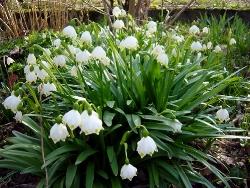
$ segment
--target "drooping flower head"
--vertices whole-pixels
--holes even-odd
[[[137,176],[137,168],[130,164],[124,164],[121,169],[120,174],[121,178],[123,179],[127,179],[131,181],[133,178],[133,177]]]
[[[157,152],[158,151],[157,146],[155,142],[150,136],[145,136],[147,137],[142,137],[140,141],[137,142],[137,151],[141,157],[142,158],[147,155],[148,155],[152,156],[154,152]]]
[[[67,128],[64,124],[60,123],[60,124],[57,123],[53,125],[50,130],[50,138],[54,141],[52,142],[56,143],[60,141],[65,141],[66,139],[69,135]]]

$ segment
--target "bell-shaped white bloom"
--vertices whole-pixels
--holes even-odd
[[[212,42],[208,42],[206,46],[207,46],[207,49],[211,49],[213,45]]]
[[[154,152],[157,152],[158,151],[157,146],[154,140],[149,136],[141,138],[141,140],[137,142],[137,151],[141,157],[142,158],[147,155],[148,155],[152,156]]]
[[[41,63],[43,66],[49,69],[51,67],[49,63],[45,61],[42,60]]]
[[[76,77],[77,77],[77,66],[73,66],[71,70],[70,71],[71,76]]]
[[[114,7],[112,11],[112,13],[115,17],[119,17],[122,13],[121,9],[118,7]]]
[[[70,129],[73,130],[75,129],[80,125],[81,121],[81,114],[76,110],[70,110],[69,112],[65,113],[62,119],[63,123],[69,126]]]
[[[65,141],[66,139],[69,135],[67,128],[63,123],[62,125],[62,123],[58,124],[57,123],[53,125],[50,130],[50,135],[49,137],[54,141],[52,142],[56,143],[60,141]]]
[[[80,51],[82,51],[80,49],[72,45],[68,45],[68,50],[69,48],[70,53],[74,55]]]
[[[62,67],[66,66],[66,57],[63,55],[58,55],[53,58],[53,63],[58,67]]]
[[[118,30],[124,28],[125,26],[123,21],[121,20],[117,20],[113,23],[113,27]]]
[[[147,26],[147,31],[150,33],[148,34],[152,34],[156,32],[157,30],[157,23],[153,21],[149,21],[146,26]]]
[[[127,179],[131,181],[133,178],[133,177],[137,176],[137,168],[130,164],[124,164],[121,169],[120,174],[121,178],[123,179]]]
[[[38,91],[41,95],[45,95],[46,97],[50,95],[51,95],[52,92],[57,90],[55,85],[52,83],[44,83],[46,84],[42,83],[38,86]]]
[[[201,43],[198,41],[194,42],[192,42],[191,46],[191,50],[194,51],[201,51],[203,47]]]
[[[36,82],[37,78],[37,76],[35,72],[36,71],[31,71],[27,73],[26,72],[25,78],[26,76],[26,81],[29,83]]]
[[[205,44],[202,45],[202,49],[203,51],[207,50],[207,45]]]
[[[217,120],[218,118],[221,122],[225,121],[228,121],[230,119],[229,116],[229,112],[225,109],[221,109],[217,111],[216,114]]]
[[[179,120],[175,119],[173,124],[171,126],[173,129],[175,133],[179,133],[183,131],[181,130],[183,125]]]
[[[216,53],[220,53],[222,50],[220,46],[218,45],[216,45],[214,49],[215,54]]]
[[[119,48],[126,48],[132,50],[133,50],[137,49],[139,45],[138,46],[138,42],[136,38],[132,36],[128,36],[128,37],[121,41],[119,46],[121,47]]]
[[[230,45],[235,45],[236,44],[236,40],[233,38],[231,38],[229,42]]]
[[[152,53],[155,57],[156,57],[161,54],[165,53],[164,47],[161,45],[157,45],[153,48]]]
[[[91,54],[86,50],[82,51],[81,51],[76,54],[76,61],[79,63],[86,63],[90,60],[91,56]],[[105,55],[106,57],[106,52]]]
[[[106,57],[106,52],[104,50],[101,46],[98,46],[94,48],[91,54],[94,59],[96,59],[101,60],[101,59]]]
[[[104,129],[102,126],[102,122],[98,115],[95,111],[92,111],[91,115],[89,115],[87,110],[86,110],[82,112],[81,117],[81,122],[80,126],[81,130],[81,133],[84,132],[86,136],[87,135],[91,134],[95,134],[99,135],[99,132]]]
[[[89,31],[86,31],[82,33],[81,36],[80,40],[85,43],[90,44],[92,43],[92,39],[91,35]]]
[[[44,54],[48,56],[52,55],[51,54],[51,53],[50,49],[46,48],[44,48]]]
[[[180,43],[184,41],[184,37],[182,35],[178,36],[180,35],[173,35],[172,38],[178,43]]]
[[[56,39],[52,42],[53,46],[54,46],[58,48],[61,44],[61,40],[60,39]]]
[[[209,32],[209,28],[208,27],[204,27],[202,30],[202,31],[204,34],[208,34]]]
[[[5,99],[3,103],[2,103],[5,109],[9,109],[13,112],[15,112],[13,113],[17,112],[18,105],[22,102],[21,101],[20,96],[17,97],[13,94],[11,95]]]
[[[199,26],[198,28],[196,25],[194,25],[190,27],[189,32],[189,33],[194,34],[199,34],[200,32]]]
[[[157,61],[158,62],[162,65],[168,65],[169,59],[167,54],[163,53],[161,54],[159,54],[156,59]]]
[[[63,34],[67,37],[74,39],[78,36],[77,35],[75,28],[72,26],[68,26],[63,29]]]
[[[9,65],[15,62],[11,57],[7,57],[7,65]]]
[[[200,51],[197,55],[197,58],[195,59],[199,60],[201,58],[202,54]]]
[[[110,64],[110,60],[107,56],[103,58],[100,60],[101,63],[106,66]]]
[[[34,54],[29,54],[27,58],[27,63],[30,65],[35,65],[36,63],[36,58]]]
[[[35,73],[36,73],[38,78],[42,80],[42,81],[46,79],[45,78],[49,77],[48,76],[48,73],[43,69],[39,69],[39,67],[37,71],[35,68]]]
[[[121,9],[121,12],[120,17],[126,17],[127,14],[125,10],[123,9]]]
[[[14,117],[14,118],[16,121],[17,122],[21,123],[22,121],[23,116],[21,111],[17,111]]]

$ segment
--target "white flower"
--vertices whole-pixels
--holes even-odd
[[[156,59],[157,61],[158,62],[162,65],[168,65],[168,60],[169,62],[168,55],[164,53],[160,54],[159,54]]]
[[[153,48],[152,53],[153,55],[157,57],[159,55],[165,53],[164,47],[161,45],[157,45]]]
[[[7,57],[7,65],[9,65],[15,62],[11,57]]]
[[[81,114],[76,110],[70,110],[69,112],[65,113],[62,119],[63,123],[69,126],[70,129],[73,130],[75,129],[80,125],[81,121]]]
[[[42,83],[38,86],[38,90],[41,95],[45,95],[46,97],[50,95],[52,95],[50,94],[54,91],[56,91],[56,86],[52,83],[44,83],[46,84]]]
[[[60,123],[60,124],[55,123],[57,124],[54,124],[50,130],[50,135],[49,137],[54,141],[52,142],[56,143],[60,141],[65,141],[66,139],[69,135],[67,128],[64,124]]]
[[[190,27],[189,32],[189,33],[194,34],[199,34],[200,32],[199,26],[198,28],[196,25],[194,25]]]
[[[26,81],[30,83],[35,82],[36,82],[37,78],[37,76],[35,72],[36,71],[31,71],[27,73],[26,72],[25,78],[26,76]]]
[[[202,50],[207,50],[207,45],[205,44],[202,45]]]
[[[122,17],[126,17],[126,11],[123,9],[121,9],[121,13],[120,16]]]
[[[17,111],[14,117],[14,118],[16,121],[17,122],[22,122],[22,120],[23,116],[21,111]]]
[[[209,32],[209,28],[208,27],[204,27],[202,31],[203,33],[208,34]]]
[[[76,61],[79,63],[86,63],[90,60],[91,54],[86,50],[82,51],[81,51],[76,54]],[[105,55],[106,57],[106,52]]]
[[[200,51],[197,55],[197,60],[199,60],[201,58],[202,54]]]
[[[218,45],[216,47],[215,45],[214,52],[217,53],[218,53],[222,51],[221,47]]]
[[[92,42],[92,38],[89,31],[86,31],[82,33],[81,36],[80,40],[83,42],[88,43],[86,44],[91,44]]]
[[[216,112],[216,116],[221,122],[226,121],[228,121],[230,119],[229,116],[229,112],[225,109],[221,109]]]
[[[72,45],[68,45],[68,46],[70,53],[74,55],[80,51],[82,51],[80,49]]]
[[[77,37],[77,35],[76,31],[73,26],[68,26],[63,29],[63,33],[65,36],[73,39]]]
[[[194,42],[192,42],[191,46],[191,50],[194,51],[201,51],[203,47],[202,48],[202,44],[198,41]]]
[[[149,34],[152,34],[156,32],[157,30],[157,23],[153,21],[149,21],[146,26],[147,26],[147,31],[148,29]]]
[[[82,112],[81,117],[81,122],[80,126],[81,130],[81,134],[83,132],[86,134],[84,135],[95,134],[99,135],[99,132],[104,129],[102,126],[102,122],[99,118],[97,113],[94,111],[92,111],[91,115],[89,115],[87,110],[86,110]]]
[[[43,69],[38,69],[40,68],[36,69],[35,68],[35,72],[37,76],[37,77],[43,81],[44,79],[48,77],[48,73]]]
[[[113,26],[114,28],[119,30],[120,29],[124,28],[125,26],[123,21],[121,20],[116,20],[113,24]]]
[[[118,7],[114,7],[112,11],[112,13],[115,17],[119,17],[122,13],[121,9]]]
[[[52,44],[54,44],[52,45],[58,48],[61,44],[61,40],[59,39],[55,39]]]
[[[53,58],[53,63],[58,67],[62,67],[66,66],[66,57],[63,55],[58,55]]]
[[[110,64],[110,60],[107,56],[103,58],[99,61],[104,65],[109,65]]]
[[[155,141],[149,136],[141,138],[141,140],[137,142],[137,151],[141,157],[142,158],[148,154],[148,155],[152,156],[154,152],[157,152],[158,151]]]
[[[71,76],[76,77],[77,75],[77,66],[73,66],[71,70],[70,71]]]
[[[130,181],[134,178],[133,177],[137,176],[137,168],[130,164],[124,164],[121,169],[120,174],[121,178],[124,179],[129,179]]]
[[[174,35],[171,37],[175,40],[176,40],[177,43],[180,43],[184,41],[184,37],[182,35],[178,36],[179,35]]]
[[[125,48],[129,49],[134,50],[138,47],[138,42],[136,38],[132,36],[128,36],[128,37],[121,41],[120,44],[120,48]]]
[[[101,60],[101,59],[106,57],[106,52],[104,50],[101,46],[97,46],[97,48],[96,46],[92,52],[92,54],[91,54],[94,59],[96,59]]]
[[[47,62],[42,60],[41,63],[43,66],[49,69],[50,68],[50,64]]]
[[[208,42],[206,46],[207,46],[207,49],[211,49],[213,45],[212,42]]]
[[[176,119],[175,119],[173,124],[171,126],[174,130],[175,133],[179,133],[183,131],[181,131],[183,124],[181,122]]]
[[[232,45],[236,44],[236,40],[233,38],[231,38],[229,42],[230,45]]]
[[[21,101],[20,96],[17,97],[13,94],[11,95],[5,99],[3,103],[2,103],[5,109],[9,109],[13,112],[15,112],[13,113],[17,112],[18,105],[22,102]]]
[[[36,64],[36,58],[34,54],[29,54],[27,58],[27,62],[29,65],[33,65]]]
[[[51,54],[51,53],[50,49],[46,48],[44,48],[44,54],[47,54],[45,55],[50,56]],[[60,39],[59,38],[59,40],[60,40]]]

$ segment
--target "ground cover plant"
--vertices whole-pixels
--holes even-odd
[[[39,36],[40,43],[30,45],[30,52],[27,56],[24,71],[25,78],[15,85],[9,96],[5,98],[2,104],[8,110],[13,112],[15,120],[23,123],[32,133],[28,135],[14,131],[14,136],[9,138],[9,144],[0,149],[0,167],[17,170],[23,173],[29,173],[42,177],[38,187],[129,187],[136,185],[145,185],[151,187],[167,187],[173,185],[180,187],[191,187],[195,184],[201,184],[206,187],[216,187],[220,185],[230,187],[230,178],[217,167],[218,161],[212,156],[205,152],[216,138],[235,138],[248,139],[244,136],[240,136],[245,130],[234,126],[230,120],[231,108],[226,101],[218,96],[229,94],[225,90],[244,81],[239,75],[247,67],[243,66],[237,70],[227,67],[226,60],[228,53],[237,50],[238,41],[234,35],[239,36],[235,33],[224,36],[223,43],[216,37],[212,38],[215,26],[205,25],[201,28],[193,25],[184,31],[180,28],[166,29],[163,24],[149,21],[139,27],[125,12],[117,7],[112,10],[115,18],[112,27],[113,32],[106,26],[102,26],[96,23],[84,24],[77,27],[67,26],[60,32],[52,32],[48,31]],[[200,173],[200,168],[206,168],[212,172],[216,178],[212,183]],[[206,144],[204,149],[199,149],[195,145],[199,140]],[[243,92],[236,97],[242,97],[247,93]],[[14,64],[12,60],[8,58],[8,64]],[[249,100],[248,96],[244,96],[245,100]],[[26,41],[33,41],[32,37]]]

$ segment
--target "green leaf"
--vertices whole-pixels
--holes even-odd
[[[91,188],[93,187],[94,179],[94,172],[95,164],[93,162],[89,162],[87,166],[86,173],[86,179],[85,184],[86,188]]]
[[[72,145],[65,145],[63,146],[59,148],[58,148],[49,154],[47,155],[46,160],[52,159],[59,156],[60,155],[67,152],[67,153],[73,151],[79,150],[80,149],[76,146]]]
[[[111,113],[107,111],[105,111],[103,116],[103,120],[108,127],[110,127],[112,125],[112,121],[113,119],[116,114],[115,113]]]
[[[192,186],[190,180],[189,180],[181,166],[179,166],[175,165],[175,167],[177,170],[181,179],[184,184],[186,188],[192,188]]]
[[[108,146],[107,149],[107,153],[109,161],[113,174],[116,176],[118,175],[118,165],[115,150],[114,152],[114,147],[112,146]]]
[[[66,188],[70,188],[72,184],[77,170],[77,166],[73,165],[69,165],[67,169],[65,182]]]
[[[112,188],[122,188],[121,181],[118,177],[113,177],[111,180]]]
[[[78,156],[76,160],[75,165],[77,165],[83,162],[84,161],[90,156],[96,153],[98,151],[91,149],[86,149],[85,151],[81,152]]]
[[[25,115],[24,114],[22,121],[22,123],[28,127],[32,130],[37,134],[40,134],[40,128],[38,124],[29,117]]]

